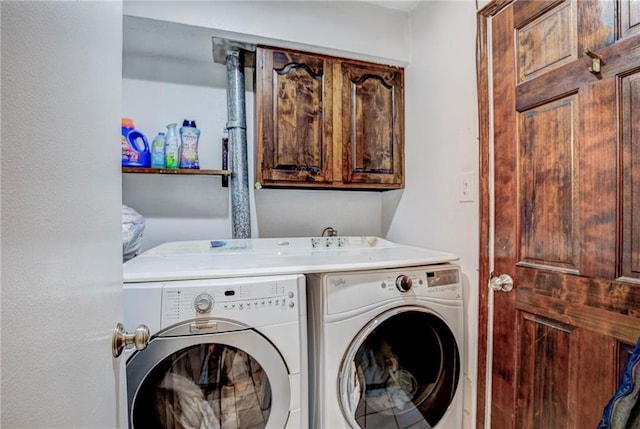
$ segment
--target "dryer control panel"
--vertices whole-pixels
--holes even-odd
[[[460,282],[460,274],[458,268],[454,269],[446,269],[430,271],[426,271],[427,284],[429,288],[434,287],[446,286],[451,285],[458,285]]]
[[[324,290],[327,314],[334,314],[351,311],[355,309],[378,305],[387,301],[401,299],[408,303],[421,300],[435,300],[449,302],[453,305],[461,305],[463,297],[462,291],[460,268],[452,263],[439,265],[401,268],[386,270],[334,273],[323,275]]]

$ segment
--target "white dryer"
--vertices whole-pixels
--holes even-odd
[[[307,298],[309,322],[310,392],[309,402],[311,427],[316,429],[363,428],[385,429],[390,428],[423,428],[456,429],[462,427],[463,399],[462,387],[464,316],[460,270],[454,263],[427,266],[378,270],[307,275]]]
[[[162,244],[126,262],[123,267],[125,316],[125,327],[132,328],[145,323],[153,334],[147,348],[137,352],[126,349],[129,427],[174,427],[287,428],[309,427],[308,415],[307,322],[304,274],[358,272],[357,276],[344,274],[342,279],[362,279],[361,270],[374,270],[376,282],[381,283],[381,271],[401,266],[421,266],[454,261],[456,255],[389,242],[378,237],[287,237],[173,242]],[[340,343],[330,344],[324,339],[318,347],[321,354],[312,356],[316,366],[324,368],[324,354],[334,361],[343,342],[345,348],[370,319],[384,320],[391,313],[377,314],[383,306],[390,310],[417,293],[420,287],[397,298],[389,287],[385,300],[377,295],[347,301],[353,308],[344,310],[353,316],[354,323],[345,322],[348,342],[340,331],[332,334]],[[314,411],[327,402],[329,415],[338,409],[336,396],[328,391],[338,377],[331,368],[332,384],[318,384],[326,394],[313,404]],[[319,429],[332,429],[345,426],[347,420],[321,418],[331,424],[318,426]],[[226,392],[229,386],[248,386],[249,395]],[[326,326],[340,326],[342,313],[328,316]],[[463,323],[453,325],[454,316],[446,314],[457,337]],[[440,341],[439,329],[424,341]],[[410,314],[423,312],[422,301],[415,300],[417,310]],[[392,286],[394,273],[389,271],[384,279]],[[314,374],[316,384],[325,375]],[[460,364],[457,356],[452,362]]]
[[[129,428],[273,428],[307,428],[307,374],[305,279],[304,275],[275,275],[262,277],[160,281],[127,283],[124,287],[125,307],[125,322],[127,326],[147,325],[152,335],[147,347],[139,351],[127,351],[126,371],[127,377]]]

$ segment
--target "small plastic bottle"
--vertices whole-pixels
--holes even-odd
[[[151,168],[165,168],[166,163],[165,156],[165,132],[159,132],[157,136],[153,140],[151,146]]]
[[[166,168],[171,169],[175,169],[179,168],[180,158],[180,149],[178,132],[176,128],[177,123],[172,123],[167,125],[167,132],[165,138],[165,154]]]
[[[180,168],[199,169],[198,146],[198,142],[200,134],[200,130],[197,128],[194,120],[190,120],[184,119],[183,125],[180,129],[181,151],[180,164]]]

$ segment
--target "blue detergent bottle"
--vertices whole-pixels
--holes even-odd
[[[150,167],[150,156],[149,145],[146,136],[135,128],[133,119],[129,118],[122,118],[121,126],[122,131],[121,136],[122,162],[122,167]]]

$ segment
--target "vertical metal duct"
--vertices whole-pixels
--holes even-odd
[[[250,203],[248,169],[245,92],[244,65],[244,50],[255,51],[255,46],[230,41],[223,39],[213,38],[213,53],[214,61],[221,63],[226,63],[228,83],[227,90],[227,103],[228,119],[226,127],[228,134],[231,175],[230,180],[232,220],[232,238],[251,238]]]
[[[230,167],[232,172],[231,179],[232,231],[233,238],[251,238],[250,207],[249,192],[246,123],[244,81],[244,68],[240,50],[236,49],[227,51],[226,61],[228,81],[227,96],[227,103],[228,117],[227,128],[229,140],[229,153],[231,157]]]

